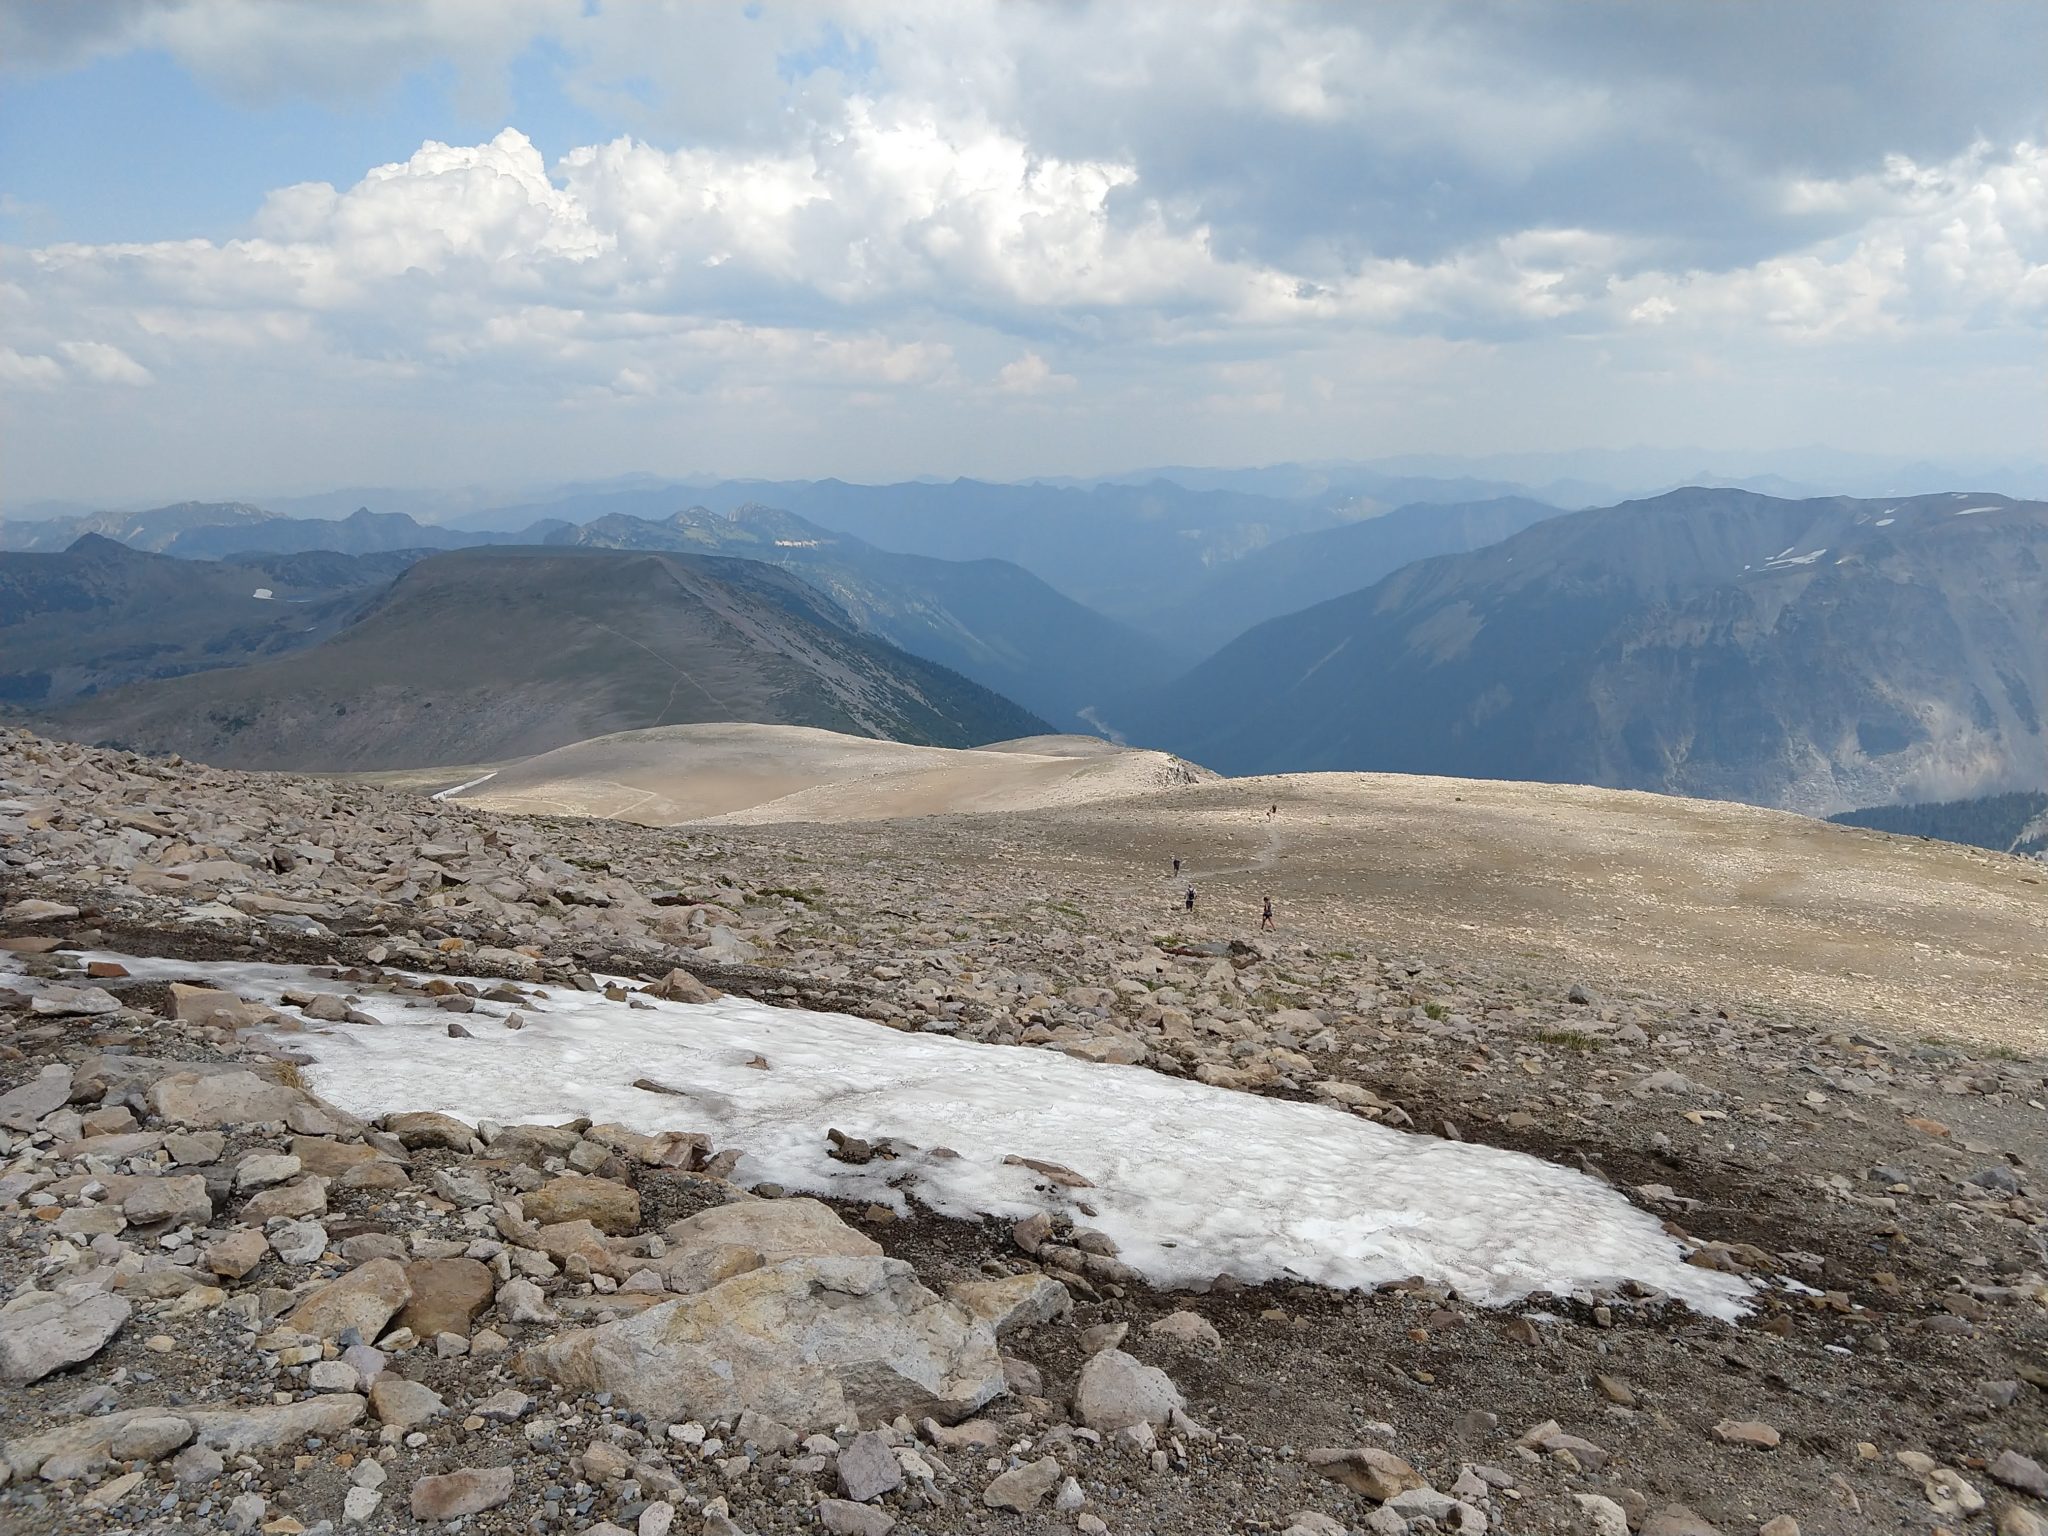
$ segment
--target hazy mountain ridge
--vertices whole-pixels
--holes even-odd
[[[931,745],[964,746],[1044,732],[1046,722],[966,679],[854,631],[843,613],[797,577],[764,564],[706,556],[578,550],[509,549],[447,552],[414,564],[359,620],[313,649],[260,665],[145,684],[80,703],[56,717],[68,732],[242,767],[389,768],[518,757],[622,729],[711,719],[800,724]]]
[[[470,532],[422,523],[405,512],[376,512],[362,506],[343,518],[276,518],[251,526],[192,526],[178,533],[164,545],[164,552],[185,558],[210,559],[253,552],[302,553],[323,550],[358,555],[407,550],[448,549],[497,544],[538,543],[561,525],[550,523],[516,532],[496,530]]]
[[[1490,548],[1413,564],[1371,588],[1257,627],[1172,685],[1110,717],[1134,741],[1167,748],[1228,773],[1344,768],[1583,782],[1743,800],[1825,812],[1892,799],[2048,783],[2039,701],[2048,696],[2048,506],[1960,492],[1893,503],[1838,498],[1793,502],[1737,491],[1700,489],[1546,520]]]
[[[137,549],[160,553],[187,530],[233,528],[252,531],[268,523],[288,521],[283,515],[249,503],[186,501],[140,511],[102,511],[37,520],[0,522],[0,549],[47,552],[63,551],[85,535],[98,535]]]
[[[1369,586],[1417,560],[1484,547],[1560,512],[1557,506],[1523,497],[1501,497],[1469,503],[1424,503],[1401,507],[1384,515],[1290,536],[1214,569],[1199,586],[1156,611],[1148,620],[1154,632],[1172,635],[1196,654],[1208,654],[1260,623]]]
[[[781,510],[751,504],[724,515],[693,506],[658,522],[617,513],[551,533],[547,543],[630,549],[681,549],[728,554],[781,566],[829,596],[861,628],[912,654],[950,668],[1063,725],[1082,723],[1082,711],[1123,693],[1163,682],[1197,652],[1174,656],[1148,638],[1066,597],[1021,567],[1002,560],[953,561],[884,551]]]
[[[0,703],[21,708],[51,708],[71,698],[150,679],[237,665],[309,646],[331,634],[418,555],[395,554],[363,558],[335,555],[249,557],[226,563],[201,563],[141,551],[99,534],[85,534],[64,551],[0,551]]]
[[[464,528],[518,526],[548,517],[583,524],[618,512],[642,519],[666,517],[681,500],[699,503],[716,514],[765,503],[884,550],[954,561],[1001,559],[1020,566],[1071,599],[1128,624],[1157,601],[1157,593],[1192,588],[1214,567],[1288,535],[1337,524],[1359,514],[1351,498],[1293,500],[1229,490],[1190,490],[1167,481],[1070,487],[1000,484],[971,480],[870,486],[829,479],[816,481],[722,481],[703,487],[635,486],[501,508],[459,520]]]

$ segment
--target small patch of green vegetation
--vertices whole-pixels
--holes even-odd
[[[1599,1038],[1582,1030],[1566,1027],[1537,1030],[1535,1038],[1542,1043],[1581,1051],[1595,1048],[1600,1043]]]
[[[1328,958],[1341,962],[1352,962],[1357,958],[1355,952],[1347,950],[1333,950],[1328,953]]]
[[[601,858],[573,856],[564,860],[573,866],[591,873],[610,873],[610,866],[607,860]]]
[[[1043,904],[1050,910],[1076,920],[1085,920],[1085,913],[1079,906],[1071,902],[1059,901],[1047,901]]]
[[[1440,1021],[1448,1016],[1449,1010],[1445,1005],[1437,1002],[1425,1002],[1422,1007],[1426,1016],[1433,1021]]]

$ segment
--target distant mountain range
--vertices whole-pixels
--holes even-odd
[[[47,709],[70,699],[134,682],[241,664],[310,646],[331,635],[418,556],[405,554],[353,557],[328,553],[245,556],[231,562],[201,563],[141,551],[98,534],[87,534],[60,552],[0,552],[0,708]]]
[[[1352,519],[1362,511],[1353,498],[1295,500],[1230,491],[1192,491],[1170,482],[1066,488],[1040,485],[1002,485],[968,480],[872,486],[825,480],[782,482],[729,481],[698,489],[661,485],[606,489],[476,514],[459,521],[467,529],[518,527],[553,517],[583,525],[614,514],[657,520],[692,502],[722,514],[750,504],[771,505],[881,549],[952,561],[1005,560],[1021,567],[1073,600],[1130,625],[1168,593],[1191,589],[1216,567],[1280,538]]]
[[[676,485],[644,478],[580,487],[504,514],[506,526],[461,528],[363,508],[339,518],[288,518],[242,503],[193,504],[0,527],[36,549],[0,557],[0,710],[59,713],[96,733],[212,742],[200,755],[315,765],[328,750],[417,763],[422,749],[467,755],[465,730],[530,753],[551,708],[585,734],[652,723],[634,681],[581,696],[547,668],[504,678],[496,717],[429,731],[421,719],[470,720],[459,683],[422,649],[435,700],[408,713],[391,694],[422,591],[481,634],[533,636],[597,667],[597,651],[525,607],[534,574],[581,593],[571,569],[481,558],[487,547],[677,556],[663,602],[713,614],[708,582],[809,614],[800,622],[869,646],[861,668],[792,638],[800,621],[680,630],[661,602],[646,611],[677,638],[663,660],[698,675],[686,645],[706,644],[709,670],[752,679],[711,693],[753,713],[671,715],[823,724],[951,745],[1044,727],[1099,729],[1230,772],[1365,768],[1588,782],[1741,799],[1817,812],[2048,785],[2040,710],[2048,682],[2043,506],[1974,492],[1880,500],[1784,497],[1710,486],[1575,513],[1515,495],[1448,503],[1451,480],[1406,482],[1440,498],[1386,511],[1343,498],[1364,482],[1336,469],[1295,500],[1156,482],[1065,487],[788,482],[773,488],[824,513],[746,504],[675,507]],[[303,688],[375,730],[340,730],[262,692]],[[700,555],[759,561],[752,576],[711,576]],[[476,556],[397,580],[438,548]],[[334,658],[366,658],[358,699]],[[611,658],[631,672],[648,658],[629,647]],[[743,635],[765,636],[749,673]]]
[[[793,724],[938,746],[966,746],[1047,732],[1047,722],[973,682],[856,631],[844,612],[792,574],[757,562],[683,554],[524,548],[435,553],[405,571],[366,614],[312,648],[264,663],[139,684],[72,703],[54,714],[54,723],[71,735],[238,767],[355,770],[476,762],[524,756],[616,730],[717,720]]]
[[[948,560],[887,552],[780,510],[750,504],[725,515],[694,506],[657,521],[615,512],[580,526],[565,524],[545,536],[547,544],[628,549],[669,549],[726,554],[782,566],[833,600],[861,630],[969,677],[1065,727],[1087,728],[1087,710],[1113,697],[1162,683],[1200,653],[1188,649],[1176,655],[1148,638],[1066,597],[1018,565],[1003,560]]]
[[[254,554],[325,551],[364,556],[488,546],[536,545],[726,553],[786,567],[837,603],[860,629],[971,678],[1067,728],[1088,728],[1084,711],[1115,696],[1162,683],[1201,655],[1193,646],[1174,650],[1081,605],[1015,564],[997,560],[954,561],[891,553],[784,512],[752,505],[724,515],[693,507],[656,521],[616,511],[582,524],[551,517],[514,530],[462,530],[422,523],[407,514],[358,511],[339,519],[287,518],[237,504],[191,504],[83,521],[99,521],[132,546],[192,560],[249,560]],[[135,644],[159,643],[145,624],[131,627]],[[38,552],[57,531],[48,523],[17,526],[51,531],[33,540]],[[181,618],[186,625],[208,622],[197,613]]]
[[[1165,689],[1130,700],[1109,717],[1134,743],[1167,748],[1226,773],[1364,769],[1592,783],[1740,800],[1823,813],[1885,801],[2048,784],[2048,505],[1979,494],[1947,494],[1896,501],[1782,500],[1736,490],[1697,489],[1548,519],[1485,549],[1414,563],[1369,588],[1255,627]]]
[[[1156,634],[1173,636],[1183,650],[1206,656],[1256,624],[1367,587],[1418,559],[1483,548],[1539,521],[1560,515],[1558,507],[1521,497],[1504,497],[1463,504],[1416,504],[1376,517],[1286,537],[1217,567],[1191,590],[1173,595],[1145,617],[1146,627]]]

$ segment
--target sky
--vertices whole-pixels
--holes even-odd
[[[2048,415],[2042,336],[2048,301],[2048,6],[1867,0],[1328,4],[935,0],[813,5],[507,0],[0,0],[0,503],[305,492],[335,485],[521,483],[635,472],[862,478],[1099,474],[1155,463],[1224,464],[1707,443],[1730,459],[1803,444],[1936,459],[2038,457]]]

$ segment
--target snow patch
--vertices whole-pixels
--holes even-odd
[[[904,1208],[907,1193],[949,1217],[1016,1217],[1090,1206],[1078,1219],[1116,1239],[1123,1259],[1157,1285],[1186,1285],[1227,1273],[1253,1283],[1287,1277],[1339,1288],[1370,1288],[1415,1275],[1488,1305],[1633,1279],[1722,1319],[1742,1315],[1753,1293],[1740,1279],[1691,1266],[1657,1220],[1596,1179],[1527,1155],[1388,1129],[1333,1107],[1269,1099],[1039,1049],[980,1044],[894,1029],[850,1016],[774,1007],[734,997],[697,1005],[549,989],[546,1000],[520,1004],[521,1030],[502,1029],[503,1004],[482,1004],[462,1020],[473,1037],[449,1037],[449,1014],[383,993],[351,994],[376,1025],[340,1024],[275,1035],[274,1043],[310,1058],[302,1069],[314,1092],[365,1118],[401,1109],[439,1110],[473,1122],[614,1121],[643,1131],[694,1130],[743,1151],[738,1180]],[[111,957],[138,977],[202,979],[274,1003],[283,988],[348,992],[302,968]],[[899,1144],[899,1158],[846,1166],[825,1156],[827,1128]],[[1089,1181],[1071,1189],[1014,1159],[1062,1165]]]
[[[1761,568],[1765,570],[1784,569],[1793,567],[1811,565],[1828,552],[1825,548],[1818,549],[1802,554],[1792,554],[1793,546],[1766,561]]]
[[[434,801],[444,801],[495,778],[499,770],[490,770],[478,777],[433,793],[429,798]]]
[[[1956,509],[1953,515],[1960,517],[1999,510],[1999,507],[1993,504]]]
[[[270,600],[275,596],[272,588],[260,587],[253,590],[252,597],[259,600]]]
[[[1885,516],[1877,520],[1874,525],[1878,527],[1885,527],[1893,525],[1897,519],[1889,516]]]

